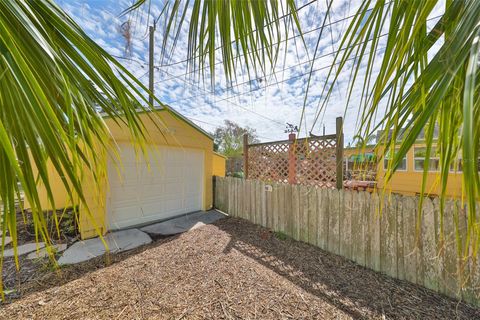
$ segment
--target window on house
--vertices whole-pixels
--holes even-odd
[[[450,167],[450,171],[453,172],[462,172],[463,170],[463,162],[461,158],[458,158],[457,160],[452,163],[451,163]]]
[[[427,149],[426,147],[415,147],[414,152],[414,169],[417,171],[423,171],[425,162],[426,161]],[[440,167],[440,159],[437,153],[436,154],[436,149],[432,147],[431,149],[428,166],[428,171],[438,171]]]
[[[406,171],[407,169],[407,162],[406,155],[402,160],[397,168],[397,171]],[[390,151],[386,153],[384,159],[384,169],[387,170],[389,166],[389,162],[390,162],[392,158],[391,153]],[[395,152],[399,151],[397,150],[399,149],[395,149]]]
[[[455,162],[450,165],[450,171],[453,172],[463,172],[463,160],[462,158],[458,158]],[[480,158],[479,158],[477,163],[477,167],[480,172]]]

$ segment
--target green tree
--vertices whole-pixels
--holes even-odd
[[[248,136],[248,143],[250,144],[259,142],[259,140],[255,129],[248,127],[241,127],[236,123],[225,119],[223,126],[219,127],[215,130],[214,137],[214,142],[218,147],[218,151],[224,155],[228,157],[236,157],[242,155],[243,149],[243,137],[246,133]]]

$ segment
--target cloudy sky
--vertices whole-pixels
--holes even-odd
[[[305,40],[306,46],[301,43],[297,34],[290,33],[286,49],[283,42],[280,48],[282,52],[287,52],[266,76],[260,75],[251,80],[241,67],[236,70],[237,82],[228,87],[223,74],[220,51],[215,66],[216,74],[215,89],[212,89],[208,72],[205,81],[197,81],[194,73],[188,74],[186,59],[187,55],[187,27],[180,35],[174,54],[161,61],[160,53],[162,48],[162,24],[158,26],[155,38],[155,66],[155,93],[161,100],[180,112],[205,130],[211,132],[226,119],[257,129],[260,140],[265,141],[286,139],[285,123],[299,125],[308,79],[308,74],[313,62],[313,74],[308,96],[304,127],[315,134],[320,134],[324,125],[327,133],[335,133],[335,118],[345,113],[345,139],[347,143],[351,141],[357,130],[357,120],[361,83],[354,85],[354,93],[347,108],[346,103],[346,96],[350,75],[348,67],[340,76],[338,84],[334,89],[330,101],[313,126],[325,80],[335,53],[353,15],[361,1],[338,0],[334,1],[321,38],[315,60],[313,60],[315,49],[327,7],[327,0],[297,0],[297,8],[307,4],[299,12],[300,21]],[[58,0],[59,5],[99,44],[111,54],[119,57],[119,61],[144,83],[148,86],[148,38],[147,31],[148,23],[158,16],[166,0],[153,0],[149,16],[147,10],[140,10],[133,16],[121,18],[120,13],[131,5],[132,0]],[[131,54],[125,52],[125,41],[120,31],[120,26],[130,18],[132,25]],[[381,56],[384,37],[380,42],[376,55]],[[300,136],[306,135],[304,128]],[[437,19],[431,19],[432,26]]]

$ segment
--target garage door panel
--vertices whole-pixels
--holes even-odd
[[[127,221],[136,217],[140,217],[143,215],[141,211],[141,207],[136,204],[134,205],[128,205],[117,208],[113,213],[112,211],[112,216],[108,218],[112,218],[112,221]]]
[[[113,163],[109,163],[109,170],[110,192],[107,204],[107,218],[110,229],[117,229],[172,217],[184,213],[201,210],[202,206],[204,170],[204,153],[200,150],[163,147],[149,149],[150,161],[150,170],[145,162],[136,157],[131,145],[126,144],[121,146],[120,154],[124,169],[119,177]]]
[[[120,170],[119,174],[115,169],[115,172],[110,175],[109,176],[109,181],[114,184],[118,184],[122,185],[126,182],[129,184],[136,181],[140,181],[141,179],[141,169],[136,168],[133,166],[126,166],[128,167],[120,168]]]
[[[159,198],[164,191],[163,188],[153,184],[153,185],[146,186],[143,190],[142,199],[145,201],[154,201]]]

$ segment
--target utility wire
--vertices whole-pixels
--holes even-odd
[[[260,117],[280,125],[282,126],[282,129],[285,125],[286,124],[279,121],[268,117],[262,114],[258,113],[232,101],[229,100],[230,103],[232,103],[232,105],[242,109],[246,111],[256,115]],[[203,91],[203,92],[207,94],[211,94],[204,89],[195,85],[195,84],[185,81],[187,80],[181,79],[179,80],[181,80],[186,84],[196,88]],[[159,70],[162,72],[164,72],[168,74],[168,72],[164,70]]]
[[[311,73],[304,73],[270,84],[229,97],[218,100],[215,102],[227,101],[244,110],[255,114],[270,121],[280,124],[283,126],[284,124],[276,120],[267,117],[261,114],[255,112],[231,101],[230,99],[254,92],[268,87],[282,83],[310,74]],[[160,71],[165,72],[173,76],[173,77],[161,80],[156,82],[157,83],[163,82],[186,76],[186,75],[196,71],[192,71],[181,75],[173,75],[159,68],[169,65],[160,65],[155,68]],[[352,15],[330,23],[303,33],[304,34],[310,33],[325,27],[331,25],[350,19],[356,15]],[[278,71],[274,71],[265,77],[274,75],[276,73],[281,72],[305,64],[313,62],[315,59],[313,59],[288,67]],[[114,56],[114,57],[135,62],[143,65],[148,64],[137,59]],[[173,103],[198,97],[203,94],[193,96],[179,99],[172,102]],[[341,50],[337,50],[317,57],[315,60],[324,57],[334,54]],[[254,80],[251,80],[230,86],[230,88],[237,87],[244,84],[250,83]],[[327,66],[310,71],[313,73],[329,68],[330,66]],[[301,36],[297,35],[290,38],[280,41],[281,42],[289,40]],[[187,84],[194,86],[196,85],[187,82],[183,79],[180,79]],[[376,52],[385,48],[380,48],[374,51]],[[383,34],[378,37],[386,36],[388,34]],[[176,64],[187,61],[188,60],[177,62]],[[440,17],[440,16],[429,19],[430,20]],[[220,61],[215,64],[223,63]],[[310,4],[316,1],[317,0],[310,2]],[[351,60],[354,58],[346,60],[347,61]],[[361,43],[355,45],[361,45]],[[340,63],[336,63],[335,65]],[[207,68],[205,67],[201,69]]]
[[[297,13],[303,9],[316,2],[318,0],[313,0],[303,5],[295,10],[281,16],[276,19],[273,20],[263,26],[262,28],[264,28],[282,19],[289,17],[294,13]],[[199,55],[198,55],[188,59],[187,59],[167,64],[161,65],[161,67],[167,67],[187,62],[191,60],[199,57]],[[222,45],[215,48],[214,51],[221,49],[225,45]],[[258,29],[253,29],[248,35],[250,34],[258,31]],[[238,41],[239,40],[232,40],[231,43],[232,44]],[[208,55],[208,50],[204,53]],[[240,55],[236,57],[236,58],[240,57]],[[281,42],[281,41],[277,43],[277,44]]]
[[[311,63],[319,59],[327,57],[335,54],[346,49],[346,48],[334,51],[318,56],[313,59],[308,60],[288,67],[275,71],[265,76],[265,78],[271,77],[278,73],[282,73],[286,70],[292,69],[305,64]],[[237,83],[228,87],[227,86],[227,90],[247,84],[251,83],[255,80],[249,80],[239,83]],[[169,78],[160,80],[154,83],[156,84],[172,80],[179,77],[183,81],[181,78],[185,75],[180,75],[173,77]],[[273,83],[267,87],[273,85],[278,84],[307,74],[309,73],[305,73],[281,81]],[[388,33],[385,33],[378,36],[379,39],[388,35]],[[362,42],[355,45],[356,46],[361,45],[367,41]],[[262,87],[258,89],[265,88],[265,87]],[[372,40],[367,40],[368,42]],[[323,68],[319,70],[323,70]],[[313,71],[319,71],[318,70]]]
[[[285,39],[272,44],[274,46],[279,44],[311,33],[320,30],[321,28],[333,25],[355,17],[355,15],[351,15],[324,25],[324,26],[317,27],[307,31],[303,32],[300,34],[289,37]],[[140,63],[138,64],[148,65],[148,63],[139,59],[123,57],[122,56],[112,55],[114,58],[130,61]],[[189,71],[183,74],[178,75],[174,75],[174,77],[181,77],[209,68],[209,66],[204,66],[204,67]],[[190,60],[187,59],[170,64],[159,65],[155,65],[155,67],[161,68],[187,62]],[[259,48],[259,49],[251,51],[237,55],[234,59],[244,56],[247,54],[255,53],[265,48],[263,47]],[[214,65],[222,64],[225,61],[221,60],[215,63]],[[155,84],[170,80],[168,79],[164,79],[157,82]],[[219,46],[216,50],[222,47],[223,46]]]
[[[205,124],[210,125],[216,128],[223,126],[219,124],[215,124],[201,120],[194,118],[186,116],[187,119],[198,122]],[[260,138],[272,141],[276,139],[267,137],[257,134],[255,135],[258,136]]]
[[[356,16],[355,14],[348,16],[343,18],[323,25],[301,33],[297,35],[292,36],[278,42],[271,44],[274,46],[279,44],[311,33],[321,29],[325,27],[331,26],[336,24],[350,19]],[[173,79],[181,77],[209,68],[209,66],[205,66],[203,67],[189,71],[183,74],[175,75],[171,78],[163,79],[156,82],[155,84],[161,83]],[[111,55],[115,58],[130,61],[140,63],[138,64],[148,65],[148,63],[144,61],[137,59]],[[167,67],[178,64],[187,62],[191,59],[186,59],[184,60],[175,62],[170,64],[158,65],[154,67],[159,68]],[[239,54],[233,59],[238,59],[238,58],[264,49],[264,47],[260,47],[262,48],[244,53]],[[296,10],[298,11],[306,6],[311,4],[318,0],[314,0],[298,9]],[[221,60],[214,63],[214,67],[215,66],[224,62],[225,61]],[[384,4],[385,6],[389,4],[394,1],[389,1]],[[224,46],[218,46],[215,50],[222,48]],[[304,62],[306,63],[311,62],[311,60]],[[329,54],[335,53],[334,51]]]
[[[299,74],[277,82],[269,84],[267,84],[261,87],[255,88],[251,90],[237,94],[234,95],[230,97],[221,99],[216,101],[218,102],[226,100],[254,92],[271,86],[276,85],[290,81],[310,74],[310,72],[313,73],[330,68],[333,64],[330,65],[311,70],[311,71],[304,73]],[[189,97],[182,98],[178,99],[171,103],[195,98],[201,95],[201,94],[197,95],[196,95]],[[380,48],[376,50],[375,51],[375,52],[379,51],[385,48]],[[353,60],[355,58],[351,58],[346,60],[347,61]],[[251,81],[247,81],[238,85],[244,84],[249,82]],[[335,65],[341,64],[340,63],[340,62],[334,64]],[[333,53],[329,53],[325,55],[330,55]],[[382,35],[380,36],[385,36],[386,34]],[[283,70],[281,70],[277,72],[281,72]]]

